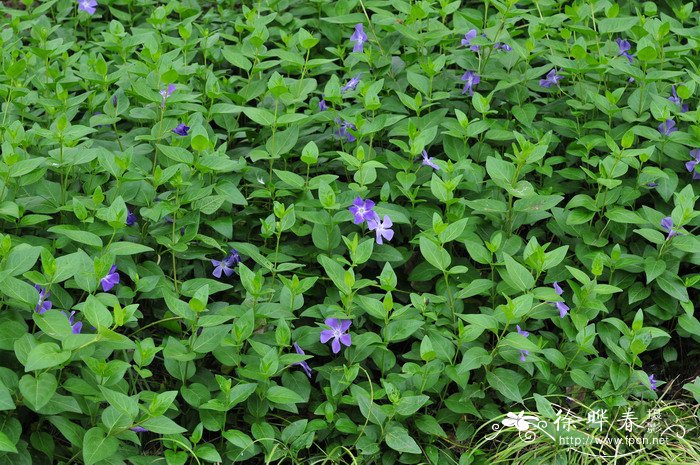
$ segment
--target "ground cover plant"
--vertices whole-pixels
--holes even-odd
[[[650,422],[672,417],[671,442],[653,447],[618,446],[612,463],[697,463],[700,322],[694,308],[700,287],[697,192],[700,185],[699,10],[693,3],[535,0],[433,1],[278,1],[27,0],[3,2],[0,38],[0,464],[369,463],[599,463],[598,449],[517,436],[546,420],[536,431],[568,438],[557,422],[566,414],[589,419],[592,411],[605,410],[598,433],[614,437],[655,434]]]

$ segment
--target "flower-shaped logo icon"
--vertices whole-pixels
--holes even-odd
[[[526,431],[529,429],[531,420],[537,420],[537,417],[529,415],[525,415],[524,411],[519,412],[521,413],[516,414],[512,412],[508,412],[505,417],[501,422],[504,426],[509,427],[515,426],[519,431]]]

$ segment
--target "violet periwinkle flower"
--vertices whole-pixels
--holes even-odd
[[[504,51],[508,52],[512,51],[512,46],[511,48],[508,44],[502,43],[498,43],[494,44],[494,49],[499,50],[499,49]]]
[[[360,73],[353,77],[341,88],[341,92],[345,92],[349,90],[354,90],[357,86],[359,84],[362,73]]]
[[[538,82],[541,87],[548,88],[554,85],[558,85],[558,81],[564,77],[557,73],[556,67],[555,69],[550,70],[546,76]]]
[[[669,136],[672,133],[677,131],[677,128],[675,128],[676,122],[672,119],[667,119],[662,123],[658,126],[658,131],[663,135]]]
[[[187,136],[190,129],[190,127],[185,125],[184,123],[179,123],[173,130],[172,128],[172,132],[180,136]]]
[[[78,9],[86,12],[91,15],[92,15],[96,12],[96,8],[98,4],[96,0],[78,0]]]
[[[526,360],[527,355],[529,355],[529,351],[524,349],[520,349],[520,361],[525,362]],[[517,333],[521,335],[526,338],[529,336],[529,332],[525,330],[522,330],[520,326],[516,324]]]
[[[228,278],[232,275],[234,271],[232,267],[235,266],[231,262],[230,256],[220,261],[212,259],[211,262],[215,268],[211,274],[217,278],[221,278],[223,272]]]
[[[106,275],[100,280],[101,286],[102,284],[103,291],[107,292],[111,290],[114,286],[120,282],[120,276],[117,270],[117,265],[112,265],[107,275]]]
[[[682,99],[677,95],[676,86],[672,84],[672,94],[668,99],[672,102],[679,106],[681,109],[682,114],[686,112],[690,109],[689,108],[688,104],[684,104],[682,103]]]
[[[131,210],[127,209],[127,213],[126,224],[128,226],[133,226],[135,225],[137,221],[137,217]]]
[[[159,92],[162,98],[161,107],[163,109],[165,108],[165,104],[167,99],[175,92],[176,88],[177,87],[173,84],[168,84],[168,86],[164,89]]]
[[[349,129],[356,130],[356,126],[349,122],[342,120],[337,119],[336,122],[340,125],[339,129],[335,131],[335,135],[341,138],[346,138],[347,141],[351,143],[356,141],[355,137],[350,131]]]
[[[432,157],[429,157],[427,151],[423,150],[421,155],[423,160],[422,165],[428,166],[436,170],[440,170],[440,167],[434,162]]]
[[[696,180],[700,179],[700,173],[696,172],[696,167],[700,162],[700,149],[695,149],[690,151],[690,155],[693,159],[685,164],[687,171],[693,174],[691,179]]]
[[[68,319],[73,334],[80,334],[83,325],[82,322],[74,322],[74,316],[76,312],[72,311],[69,315],[64,312],[62,312]]]
[[[37,284],[33,287],[39,292],[39,300],[35,308],[36,312],[41,315],[52,308],[52,302],[48,298],[51,292]]]
[[[116,109],[118,102],[118,98],[116,94],[115,94],[112,99],[113,108],[114,106]]]
[[[470,45],[471,40],[473,40],[477,35],[477,30],[475,29],[471,29],[466,33],[460,43],[464,46],[469,46],[471,51],[475,52],[479,50],[481,46],[475,45]]]
[[[655,391],[657,390],[657,386],[656,381],[654,378],[654,374],[650,374],[649,377],[650,386],[653,391]]]
[[[650,182],[645,185],[650,188],[654,188],[658,186],[658,183],[654,182]]]
[[[351,347],[351,335],[347,332],[351,324],[351,320],[339,320],[335,318],[327,318],[324,324],[331,328],[331,329],[321,331],[320,336],[320,342],[324,344],[333,338],[333,341],[331,345],[333,353],[336,354],[341,351],[341,343],[347,347]]]
[[[553,287],[558,296],[563,294],[563,290],[556,280],[553,284]]]
[[[467,71],[460,79],[465,82],[464,88],[463,89],[462,94],[464,94],[468,91],[470,96],[473,96],[473,87],[478,84],[479,84],[480,80],[480,76],[472,71]]]
[[[634,60],[632,54],[628,53],[631,48],[630,42],[624,39],[618,38],[617,37],[616,42],[618,46],[618,55],[626,57],[631,64]]]
[[[328,109],[328,106],[323,97],[322,95],[322,99],[319,101],[318,106],[320,111],[324,111]]]
[[[520,361],[525,363],[527,355],[529,355],[529,351],[524,349],[520,349],[522,350],[519,350],[520,354]]]
[[[668,233],[666,240],[668,240],[674,236],[679,235],[680,233],[674,229],[674,225],[672,217],[666,217],[661,220],[661,227],[665,229]]]
[[[236,249],[231,249],[230,254],[226,259],[230,266],[234,266],[237,265],[241,261],[239,253]]]
[[[371,219],[377,219],[377,214],[373,209],[375,205],[373,201],[368,199],[364,200],[358,196],[354,200],[352,205],[348,208],[350,212],[354,215],[354,224],[360,224]]]
[[[561,319],[562,318],[564,318],[567,314],[570,309],[566,303],[562,301],[557,301],[559,302],[555,302],[555,307],[559,310]]]
[[[312,371],[310,367],[307,362],[305,360],[298,362],[293,364],[293,365],[297,365],[301,367],[308,377],[311,378],[312,376]],[[299,346],[296,342],[295,343],[294,341],[293,346],[298,355],[306,355],[305,353]]]
[[[378,215],[374,218],[367,220],[368,229],[376,232],[376,244],[383,244],[383,238],[390,242],[394,235],[394,232],[391,228],[393,224],[389,216],[385,215],[382,222],[379,222]]]
[[[368,38],[363,29],[363,24],[359,23],[355,25],[355,30],[350,39],[351,42],[354,42],[353,52],[363,52],[363,45],[368,39]]]
[[[554,302],[555,307],[559,310],[561,319],[565,317],[570,309],[567,304],[563,301]],[[553,282],[553,287],[558,296],[563,294],[563,290],[557,282]]]
[[[147,432],[149,431],[145,428],[137,425],[138,426],[131,427],[130,430],[134,432],[139,433]]]

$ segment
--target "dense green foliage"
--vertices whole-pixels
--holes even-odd
[[[698,373],[700,322],[693,311],[700,287],[700,214],[696,207],[700,174],[700,58],[700,12],[691,4],[548,0],[421,1],[391,0],[220,2],[131,0],[52,0],[3,6],[0,60],[0,260],[0,464],[61,463],[109,464],[260,463],[467,463],[466,447],[486,423],[510,411],[554,412],[547,398],[622,408],[657,399],[667,381],[679,377],[672,393],[700,395],[700,382],[689,383]]]

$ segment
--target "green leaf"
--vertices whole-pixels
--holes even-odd
[[[274,386],[267,390],[266,395],[267,399],[274,403],[285,404],[293,404],[297,403],[304,402],[304,398],[303,398],[298,394],[290,389],[280,386]]]
[[[19,390],[25,400],[29,401],[36,410],[39,410],[51,400],[56,391],[58,384],[55,376],[50,373],[42,373],[35,377],[29,374],[23,376],[19,382]]]
[[[522,375],[514,371],[503,368],[496,368],[496,369],[486,374],[489,385],[502,394],[507,400],[522,403],[523,399],[519,389],[519,383],[523,380]]]
[[[16,276],[26,272],[32,268],[36,262],[41,252],[41,247],[37,247],[26,244],[20,244],[12,249],[6,259],[3,272],[8,274],[10,276]]]
[[[41,315],[35,312],[32,315],[34,321],[41,330],[47,335],[53,338],[61,341],[72,335],[72,332],[68,317],[64,314],[55,310],[50,310]]]
[[[5,452],[16,453],[18,452],[15,445],[5,433],[0,432],[0,451]]]
[[[444,272],[448,269],[451,262],[451,258],[448,252],[443,248],[424,236],[420,236],[419,243],[421,253],[429,263],[439,270]]]
[[[169,146],[157,144],[157,148],[168,158],[174,161],[185,164],[190,165],[193,163],[194,159],[193,155],[187,150],[181,147]]]
[[[275,120],[274,114],[270,111],[264,108],[253,108],[247,107],[242,109],[245,115],[256,123],[265,126],[270,126],[274,124]]]
[[[644,268],[646,276],[646,283],[649,284],[666,270],[666,264],[664,261],[655,259],[654,257],[649,257],[645,260],[645,264]]]
[[[78,229],[77,227],[65,225],[50,227],[47,231],[62,235],[74,241],[96,247],[100,248],[103,247],[102,240],[96,234]]]
[[[345,281],[345,271],[339,263],[332,259],[324,255],[318,255],[318,261],[323,267],[327,275],[341,292],[347,295],[351,294],[350,286]]]
[[[71,352],[68,350],[62,350],[56,343],[41,343],[36,346],[29,352],[25,369],[26,372],[41,370],[60,365],[67,361],[71,357]]]
[[[503,256],[507,274],[511,282],[515,285],[517,289],[524,292],[532,288],[535,284],[535,280],[529,271],[522,265],[516,261],[508,254],[504,253]]]
[[[564,197],[560,195],[536,195],[517,200],[515,202],[513,206],[515,212],[536,212],[549,210],[562,201]]]
[[[679,277],[667,271],[656,278],[657,285],[666,293],[680,302],[686,302],[690,300],[687,289]]]
[[[386,433],[385,440],[386,444],[392,449],[402,453],[420,454],[423,452],[414,439],[410,436],[405,428],[396,423],[392,422],[389,426]]]
[[[104,430],[99,427],[94,427],[87,431],[83,439],[83,459],[85,465],[91,465],[100,461],[108,458],[115,454],[119,446],[119,442],[116,438],[106,435]]]
[[[135,255],[153,251],[152,248],[141,244],[129,242],[114,242],[109,245],[105,251],[105,253],[117,256],[131,255]]]
[[[15,404],[12,398],[9,389],[5,385],[1,379],[0,382],[0,411],[13,410],[16,408]]]
[[[199,336],[197,337],[192,345],[192,350],[198,353],[206,353],[210,352],[221,345],[224,338],[230,331],[232,326],[230,325],[224,325],[222,326],[217,326],[204,328]]]

